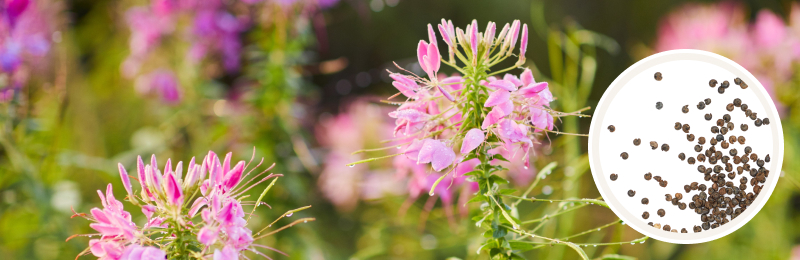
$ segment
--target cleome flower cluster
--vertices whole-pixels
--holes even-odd
[[[247,171],[248,162],[240,161],[232,166],[230,153],[222,160],[212,151],[198,164],[193,157],[183,173],[183,161],[174,165],[168,158],[162,172],[158,169],[156,157],[152,155],[150,164],[145,164],[139,156],[135,176],[129,176],[125,168],[119,163],[119,172],[130,203],[140,208],[147,221],[141,226],[133,222],[130,213],[123,208],[123,204],[114,197],[111,183],[107,186],[105,194],[98,189],[103,208],[92,208],[90,214],[76,213],[73,217],[80,216],[93,222],[89,226],[99,233],[72,236],[100,236],[89,241],[89,246],[81,255],[90,253],[102,260],[177,259],[238,259],[248,252],[269,258],[259,250],[270,250],[286,254],[273,248],[252,242],[275,232],[259,236],[261,231],[255,234],[247,227],[248,221],[263,197],[281,174],[267,173],[272,167],[248,178],[256,167]],[[247,191],[270,179],[274,179],[256,201],[245,201]],[[131,177],[139,181],[140,190],[134,191],[131,181]],[[251,212],[245,212],[242,205],[254,205]],[[306,222],[314,218],[305,218],[288,225],[292,226],[299,221]],[[305,207],[282,215],[288,217]]]
[[[389,114],[395,121],[394,135],[407,142],[402,145],[402,155],[419,164],[430,164],[433,170],[439,172],[448,168],[457,173],[471,172],[479,161],[469,153],[483,147],[490,156],[511,157],[519,153],[525,155],[520,158],[525,168],[530,167],[529,154],[541,133],[554,130],[554,118],[561,114],[548,108],[554,99],[547,82],[535,82],[531,69],[524,69],[520,75],[506,74],[500,77],[500,73],[518,68],[525,64],[525,55],[528,38],[528,25],[521,25],[518,20],[506,25],[496,34],[497,24],[489,22],[484,32],[479,32],[478,23],[474,21],[464,29],[453,27],[452,22],[443,20],[438,28],[448,51],[448,59],[444,60],[440,54],[438,41],[433,27],[428,25],[429,40],[420,40],[417,49],[417,56],[421,67],[428,77],[417,76],[412,73],[392,73],[393,85],[407,98],[397,109]],[[518,59],[512,67],[491,73],[492,67],[513,56],[518,41],[520,43]],[[446,77],[439,73],[442,62],[460,72],[455,76]],[[433,194],[436,184],[449,174],[444,174],[429,188]]]

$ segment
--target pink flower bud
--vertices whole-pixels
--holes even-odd
[[[183,202],[183,193],[181,188],[173,172],[169,172],[165,177],[166,188],[165,192],[167,197],[168,202],[176,206],[181,206]]]
[[[527,24],[524,24],[523,27],[522,31],[522,35],[520,49],[520,60],[524,60],[525,58],[526,51],[528,42],[528,29]]]
[[[133,197],[132,189],[130,179],[124,167],[120,162],[118,166],[119,171],[122,182],[125,189],[129,196]]]

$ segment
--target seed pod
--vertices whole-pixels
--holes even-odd
[[[685,114],[689,112],[689,110],[688,105],[684,105],[686,106],[683,106],[681,111]]]
[[[723,120],[726,122],[730,122],[731,118],[732,117],[728,114],[724,114],[726,115],[723,115]]]
[[[641,201],[642,204],[647,205],[649,204],[649,199],[647,198],[642,198]]]
[[[665,210],[663,209],[659,209],[657,212],[657,213],[660,217],[664,217],[665,215]]]
[[[630,189],[627,193],[629,197],[634,197],[635,195],[635,191],[631,190]]]
[[[711,101],[711,99],[710,98],[706,98],[704,101],[706,105],[710,105]]]
[[[695,158],[691,157],[690,156],[687,160],[688,164],[692,165],[695,164]]]
[[[656,141],[651,141],[650,144],[652,150],[654,150],[658,148],[658,145]]]
[[[663,77],[662,78],[662,73],[660,72],[656,72],[654,75],[655,80],[660,81],[661,81]]]
[[[682,124],[680,122],[676,122],[674,128],[676,130],[681,130],[682,128]]]
[[[707,113],[706,115],[705,113],[704,119],[708,121],[710,121],[712,119],[712,115],[711,113]]]
[[[726,80],[727,81],[723,81],[720,86],[722,88],[728,88],[730,83]]]
[[[636,146],[639,146],[641,142],[641,139],[637,138],[633,140],[633,144]]]
[[[761,119],[755,119],[754,125],[758,127],[759,127],[763,124],[762,123]]]
[[[703,110],[705,107],[705,103],[701,101],[701,103],[700,101],[697,105],[697,107],[699,110]]]
[[[705,144],[706,139],[704,138],[706,137],[699,137],[698,139],[698,143],[701,145]]]
[[[712,78],[709,82],[709,86],[713,88],[714,86],[715,88],[717,84],[717,80],[713,79]]]
[[[661,110],[663,107],[663,103],[659,101],[659,102],[656,103],[656,109]]]
[[[770,162],[771,158],[770,160],[770,156],[771,155],[767,154],[764,159],[765,162]]]
[[[615,127],[614,125],[610,125],[609,124],[608,129],[610,132],[614,132],[615,131]]]
[[[764,118],[762,121],[763,124],[765,125],[769,125],[769,118]]]
[[[610,175],[610,178],[612,181],[616,181],[618,177],[618,175],[613,173]]]
[[[622,152],[624,153],[620,153],[622,154],[620,155],[623,160],[627,160],[629,156],[627,152]]]
[[[693,142],[695,140],[695,136],[692,134],[687,134],[687,140],[691,142]]]
[[[743,143],[744,145],[746,140],[744,136],[739,136],[737,139],[738,143],[743,145]]]
[[[733,105],[735,104],[730,103],[726,106],[726,110],[729,111],[733,111],[735,106]]]
[[[685,155],[684,153],[680,153],[678,156],[678,157],[681,161],[685,160]]]
[[[649,172],[644,175],[645,180],[649,180],[648,181],[652,178],[652,174]],[[660,177],[659,178],[660,180]]]
[[[682,128],[685,133],[689,133],[690,128],[689,124],[684,124],[682,127]]]

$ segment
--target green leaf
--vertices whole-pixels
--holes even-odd
[[[497,175],[491,175],[489,178],[490,182],[495,183],[508,184],[509,182],[509,181]]]
[[[501,190],[497,191],[497,194],[501,195],[505,195],[512,194],[518,191],[515,189],[499,189]]]
[[[589,258],[588,256],[582,248],[576,244],[569,242],[561,242],[563,243],[575,250],[581,257],[581,259],[588,260],[589,260]]]
[[[483,172],[483,171],[478,170],[474,170],[464,174],[464,176],[481,176]]]
[[[467,202],[468,203],[478,202],[482,202],[486,200],[486,197],[483,195],[478,195],[474,197]]]
[[[524,242],[514,241],[510,241],[509,244],[512,250],[515,250],[521,252],[532,250],[534,247],[534,245],[530,243]]]
[[[495,159],[507,162],[511,162],[503,156],[499,154],[496,154],[492,156],[492,159]]]

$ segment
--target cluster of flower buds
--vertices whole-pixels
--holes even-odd
[[[436,172],[452,167],[451,171],[468,172],[472,170],[458,168],[464,165],[477,165],[461,161],[470,159],[468,155],[473,151],[480,148],[488,155],[522,153],[525,168],[529,167],[528,155],[541,132],[553,131],[554,115],[560,115],[548,107],[554,98],[548,87],[548,83],[535,81],[531,70],[525,68],[520,75],[506,74],[501,78],[493,75],[519,67],[524,64],[528,33],[527,25],[520,26],[519,20],[505,26],[495,38],[496,25],[490,21],[484,33],[479,32],[477,22],[473,21],[465,30],[454,28],[451,21],[443,21],[438,27],[444,41],[448,45],[449,61],[443,61],[439,52],[436,35],[432,26],[428,25],[429,41],[421,40],[416,51],[421,67],[428,77],[395,73],[390,74],[394,85],[408,99],[388,115],[396,120],[395,135],[403,135],[399,140],[410,141],[402,145],[403,155],[419,164],[430,164]],[[490,69],[513,54],[517,41],[520,41],[519,58],[513,67],[492,73]],[[442,62],[450,66],[462,74],[444,78],[438,73]]]
[[[151,157],[150,164],[145,164],[139,156],[137,163],[137,176],[142,190],[134,192],[128,173],[120,163],[119,172],[129,201],[140,208],[148,221],[140,228],[131,219],[131,214],[123,209],[123,204],[114,197],[110,183],[105,194],[98,190],[104,208],[93,208],[90,215],[78,213],[74,214],[94,222],[89,226],[100,233],[74,236],[91,236],[100,235],[100,239],[92,239],[83,254],[90,253],[101,259],[121,259],[128,260],[173,258],[180,256],[196,259],[239,259],[245,251],[264,256],[258,249],[278,250],[252,243],[256,238],[247,226],[249,217],[242,207],[243,203],[254,205],[252,215],[267,190],[263,192],[257,201],[243,201],[245,192],[266,181],[283,175],[277,174],[265,174],[271,167],[244,181],[253,170],[246,172],[247,166],[243,160],[231,167],[231,153],[227,154],[223,161],[212,151],[197,165],[193,157],[189,163],[184,177],[183,172],[183,162],[178,162],[173,169],[171,160],[167,160],[163,172],[158,169],[155,156]],[[199,212],[200,221],[195,220]]]

